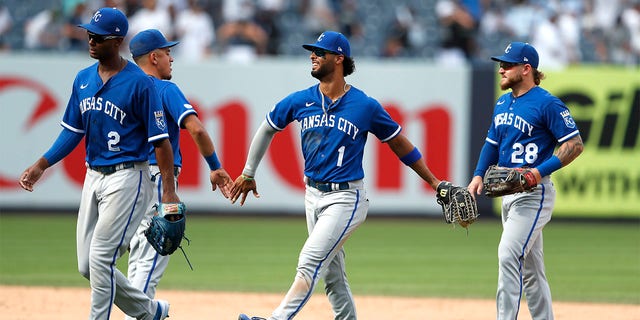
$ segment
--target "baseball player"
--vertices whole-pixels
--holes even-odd
[[[90,56],[99,61],[78,73],[74,81],[71,95],[61,123],[63,129],[51,148],[34,164],[25,170],[20,179],[21,187],[30,191],[46,169],[67,156],[84,137],[86,153],[86,174],[79,208],[77,226],[77,249],[78,267],[81,274],[91,282],[91,302],[90,319],[110,319],[113,302],[126,314],[137,319],[152,320],[166,319],[170,305],[164,300],[152,300],[141,290],[132,285],[125,275],[116,268],[116,262],[127,249],[131,239],[146,213],[153,194],[153,185],[150,178],[148,160],[150,143],[154,146],[163,181],[162,197],[168,202],[180,202],[175,190],[173,167],[173,153],[169,141],[163,109],[153,82],[139,67],[120,56],[119,51],[128,30],[128,24],[125,14],[114,8],[101,8],[93,16],[90,22],[79,26],[87,30]]]
[[[492,60],[499,62],[500,85],[502,90],[512,89],[499,97],[495,105],[491,124],[468,190],[473,194],[480,194],[483,189],[483,176],[489,166],[495,164],[505,167],[531,167],[537,181],[537,187],[532,192],[507,195],[502,198],[502,218],[503,230],[498,249],[499,271],[497,294],[497,320],[512,320],[517,318],[521,297],[525,293],[532,319],[553,319],[550,289],[546,278],[543,255],[543,228],[551,219],[556,193],[549,175],[570,163],[582,153],[583,145],[579,130],[564,103],[539,86],[544,74],[537,69],[539,60],[536,50],[528,43],[514,42],[508,45],[501,56],[493,56]]]
[[[356,309],[345,271],[345,254],[343,245],[352,234],[365,220],[369,204],[363,182],[364,172],[362,164],[365,145],[369,133],[388,145],[404,164],[408,166],[435,189],[440,181],[433,175],[423,160],[420,152],[401,132],[402,128],[390,116],[377,101],[345,81],[345,77],[353,73],[355,67],[348,40],[341,33],[326,31],[319,36],[314,44],[306,44],[302,47],[310,51],[311,75],[319,80],[319,84],[291,94],[276,104],[268,114],[254,136],[242,175],[235,180],[231,193],[232,204],[241,197],[240,204],[243,205],[249,191],[259,198],[254,177],[258,166],[275,133],[282,131],[290,122],[299,121],[300,127],[302,153],[304,158],[305,207],[308,233],[308,237],[300,253],[295,278],[288,292],[269,318],[273,320],[292,319],[297,315],[311,296],[319,280],[324,279],[326,293],[332,306],[336,319],[356,319]],[[239,320],[263,319],[240,314]]]
[[[159,94],[167,122],[167,128],[173,151],[174,167],[173,175],[177,181],[182,165],[179,141],[181,127],[185,128],[190,134],[211,170],[209,175],[213,191],[219,187],[223,195],[228,198],[232,180],[226,171],[222,168],[215,151],[214,146],[206,130],[198,118],[197,114],[176,84],[167,80],[172,78],[171,67],[173,60],[170,49],[179,43],[167,40],[158,29],[148,29],[139,33],[132,38],[129,44],[129,48],[134,60],[143,71],[151,76]],[[151,179],[156,185],[154,195],[148,208],[148,213],[133,238],[130,245],[128,276],[132,284],[145,292],[149,297],[153,298],[158,284],[169,262],[169,255],[163,256],[157,253],[145,237],[144,232],[149,226],[150,221],[155,211],[154,205],[162,202],[161,192],[162,184],[161,176],[153,148],[151,148],[149,159],[151,175]]]

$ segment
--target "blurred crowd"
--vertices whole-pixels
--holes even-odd
[[[87,33],[76,25],[87,22],[99,7],[119,7],[130,19],[129,37],[146,28],[158,28],[168,39],[181,41],[173,51],[176,59],[195,62],[215,58],[247,63],[262,56],[305,55],[306,51],[300,49],[300,43],[312,42],[323,29],[343,32],[350,39],[355,57],[406,58],[427,58],[445,64],[472,63],[489,63],[487,57],[497,53],[510,41],[526,41],[536,47],[541,57],[540,67],[546,69],[560,69],[573,64],[590,63],[605,63],[634,66],[640,66],[640,0],[339,0],[3,0],[0,5],[0,50],[87,51]]]

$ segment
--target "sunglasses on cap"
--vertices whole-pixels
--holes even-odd
[[[325,56],[327,53],[331,54],[335,54],[338,55],[340,54],[330,51],[319,48],[314,48],[312,51],[316,56],[321,58]]]
[[[503,70],[508,70],[516,66],[521,65],[523,64],[519,63],[513,63],[505,62],[501,61],[499,64],[500,68],[505,69]]]
[[[88,39],[91,40],[95,41],[97,43],[102,43],[106,41],[107,40],[121,38],[120,36],[110,35],[105,36],[96,34],[94,33],[88,32]]]

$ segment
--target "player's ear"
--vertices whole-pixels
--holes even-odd
[[[122,44],[124,40],[124,38],[122,37],[118,37],[120,38],[116,38],[115,46],[118,47],[120,47]]]
[[[157,54],[155,50],[154,50],[149,53],[149,61],[152,63],[150,64],[157,65],[158,63]]]

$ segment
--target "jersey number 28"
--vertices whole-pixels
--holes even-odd
[[[511,162],[515,164],[527,163],[530,164],[534,163],[537,159],[538,155],[538,146],[534,143],[530,143],[526,145],[519,143],[515,143],[512,147],[513,151],[511,157]]]

